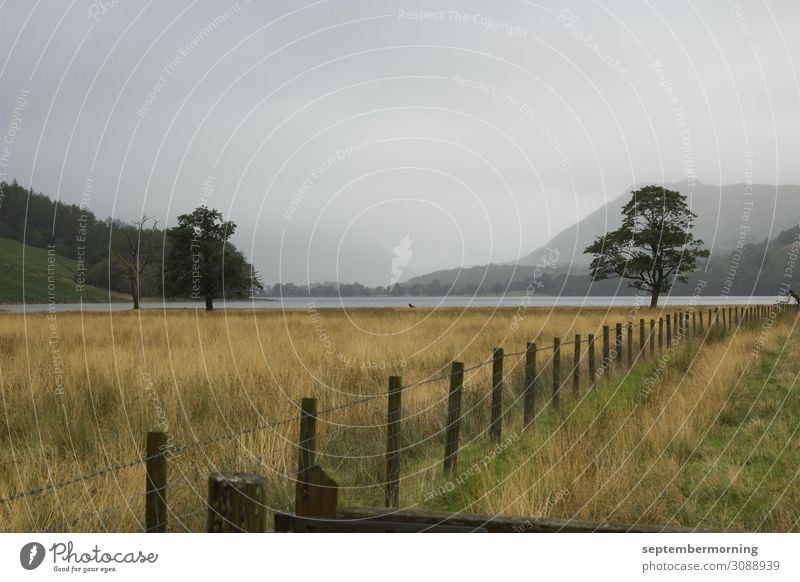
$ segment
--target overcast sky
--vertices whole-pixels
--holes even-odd
[[[800,5],[796,2],[661,1],[563,2],[396,2],[339,0],[246,2],[103,0],[0,1],[0,130],[4,135],[0,172],[50,196],[75,204],[85,200],[98,216],[132,220],[145,212],[169,227],[177,215],[204,203],[219,209],[240,226],[233,240],[261,270],[266,283],[337,280],[386,285],[392,278],[393,259],[405,278],[435,269],[514,260],[634,185],[694,179],[711,184],[742,183],[750,152],[755,183],[800,183],[800,92],[794,56],[800,55]]]

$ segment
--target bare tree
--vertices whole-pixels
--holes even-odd
[[[153,248],[150,243],[157,227],[157,220],[151,217],[144,216],[139,220],[134,222],[131,228],[125,229],[126,248],[121,252],[113,251],[114,256],[119,260],[123,271],[129,280],[133,303],[133,309],[140,309],[141,285],[142,274],[153,259]],[[152,221],[152,227],[146,231],[144,227],[148,221]]]

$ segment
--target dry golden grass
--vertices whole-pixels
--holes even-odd
[[[389,375],[402,375],[406,384],[445,374],[455,359],[469,366],[488,360],[495,345],[509,353],[523,351],[526,340],[550,347],[554,335],[569,340],[575,333],[599,335],[603,325],[660,316],[657,311],[624,309],[418,310],[236,310],[209,314],[194,310],[112,313],[17,314],[0,314],[0,389],[2,412],[0,432],[0,498],[85,474],[99,468],[140,459],[147,430],[164,430],[175,447],[207,439],[220,440],[180,452],[170,460],[170,530],[203,530],[205,479],[211,470],[246,470],[266,475],[272,507],[290,509],[297,456],[297,409],[300,397],[317,397],[320,409],[345,405],[364,396],[384,393]],[[736,361],[752,338],[742,333],[731,346],[717,343],[702,351],[691,381],[673,394],[662,388],[626,422],[629,408],[603,408],[601,426],[614,433],[597,442],[598,429],[582,436],[577,426],[563,424],[529,464],[498,484],[487,472],[485,488],[472,510],[538,513],[548,497],[568,485],[570,494],[547,513],[661,522],[672,517],[661,509],[649,507],[644,494],[626,497],[638,477],[661,488],[680,458],[660,457],[654,471],[640,452],[687,448],[736,377]],[[142,531],[144,471],[140,464],[0,506],[0,517],[5,531]],[[319,426],[320,461],[342,480],[344,503],[382,504],[385,398],[377,399],[321,416]],[[440,461],[448,382],[445,378],[404,392],[402,505],[414,505],[441,482]],[[468,375],[465,391],[465,450],[490,448],[484,434],[488,423],[490,370],[487,366]],[[507,423],[518,423],[522,357],[508,358]],[[226,439],[229,433],[287,418],[289,422]],[[701,408],[693,395],[707,383]],[[735,363],[714,371],[721,358]],[[614,390],[614,375],[603,390]],[[585,474],[573,484],[569,475]],[[602,455],[595,448],[608,445]]]

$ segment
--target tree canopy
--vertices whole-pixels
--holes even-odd
[[[219,211],[202,206],[189,213],[178,216],[178,225],[167,230],[168,249],[164,263],[164,287],[166,294],[205,301],[206,309],[212,310],[214,298],[248,298],[254,290],[263,288],[257,273],[240,252],[228,240],[235,232],[236,224],[231,221],[225,221]]]
[[[584,252],[594,255],[590,268],[592,276],[596,281],[619,277],[629,280],[629,286],[650,294],[652,307],[657,306],[660,293],[669,292],[675,282],[687,282],[687,274],[695,270],[697,258],[709,257],[709,251],[702,248],[703,241],[694,238],[692,231],[696,215],[687,207],[685,195],[651,184],[632,192],[632,198],[622,209],[622,222],[621,227],[596,239]]]

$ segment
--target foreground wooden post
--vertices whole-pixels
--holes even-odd
[[[167,531],[167,436],[164,432],[151,431],[147,433],[146,447],[145,533],[163,533]]]
[[[299,438],[299,451],[298,474],[304,471],[315,464],[316,442],[317,400],[314,398],[303,398],[301,401],[301,408]]]
[[[388,408],[387,413],[387,434],[386,467],[385,502],[387,507],[397,507],[399,503],[400,457],[400,428],[402,408],[401,400],[402,392],[402,378],[397,376],[390,376],[389,381]]]
[[[633,325],[631,321],[628,321],[626,326],[627,330],[627,362],[628,368],[632,367],[633,363]]]
[[[337,518],[338,494],[338,483],[326,474],[319,465],[313,465],[298,476],[295,512],[297,517],[332,518]],[[304,531],[307,529],[302,524],[302,520],[296,520],[295,531]]]
[[[678,320],[678,313],[674,313],[673,316],[673,333],[676,339],[677,339],[679,329]]]
[[[492,382],[491,423],[490,426],[490,435],[493,440],[499,442],[501,438],[502,428],[502,402],[503,380],[503,374],[504,352],[503,348],[494,348],[493,353]]]
[[[696,313],[693,309],[692,314],[692,335],[695,336],[697,335],[697,328]]]
[[[596,382],[596,373],[595,350],[595,338],[594,334],[589,334],[588,339],[588,368],[590,386],[594,389]]]
[[[663,323],[663,317],[660,317],[658,321],[658,346],[659,352],[663,352],[663,334],[664,330]]]
[[[621,367],[623,360],[623,340],[622,327],[621,323],[617,323],[615,327],[615,349],[616,355],[617,365]]]
[[[209,476],[208,485],[208,499],[207,532],[212,533],[236,533],[241,532],[262,533],[266,531],[266,521],[267,507],[265,501],[266,482],[263,476],[245,473],[213,473]]]
[[[525,381],[524,405],[523,424],[526,429],[533,420],[535,412],[535,392],[537,381],[537,352],[536,343],[528,342],[526,348]]]
[[[650,323],[649,332],[649,341],[650,353],[651,357],[654,357],[655,351],[655,320],[651,318]]]
[[[553,356],[552,369],[553,391],[552,402],[553,400],[553,407],[557,409],[560,407],[560,390],[561,386],[560,371],[561,358],[560,347],[560,338],[555,337],[553,341]]]
[[[607,326],[603,326],[603,343],[602,347],[603,353],[603,358],[602,365],[604,369],[604,374],[607,373],[607,370],[610,365],[610,357],[609,334],[609,326],[605,325]]]
[[[464,368],[464,364],[460,362],[453,362],[451,368],[446,431],[444,465],[444,472],[446,476],[450,476],[455,470],[457,466],[457,459],[459,447],[459,442],[461,419],[461,406],[463,386]]]
[[[573,364],[573,393],[576,398],[579,394],[580,386],[580,370],[581,348],[581,335],[576,333],[575,338]]]

